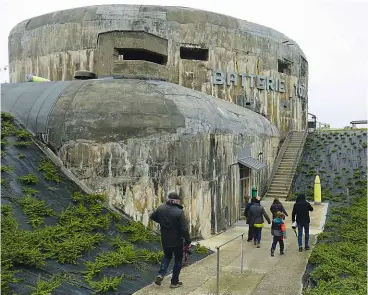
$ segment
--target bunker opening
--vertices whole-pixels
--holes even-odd
[[[119,60],[142,60],[152,62],[157,64],[166,65],[167,61],[167,56],[151,51],[145,49],[129,48],[115,48]]]
[[[282,60],[278,59],[278,72],[283,73],[287,75],[291,75],[291,63],[285,60]]]
[[[199,48],[181,47],[180,48],[180,59],[193,60],[208,61],[208,49]]]

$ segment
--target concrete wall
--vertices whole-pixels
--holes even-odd
[[[238,220],[240,211],[239,180],[239,168],[236,161],[248,150],[255,159],[261,151],[267,167],[255,178],[255,184],[262,187],[272,167],[280,137],[279,130],[264,117],[252,111],[236,105],[172,83],[160,81],[145,81],[134,79],[122,80],[96,80],[61,82],[6,84],[1,90],[3,110],[12,112],[27,127],[26,121],[38,119],[38,114],[42,112],[42,118],[48,118],[42,125],[31,131],[44,134],[43,139],[57,154],[64,164],[81,182],[94,191],[108,192],[110,206],[120,209],[147,225],[149,213],[166,199],[168,193],[174,190],[180,192],[184,199],[185,211],[190,222],[192,237],[204,237],[224,229]],[[19,101],[15,105],[12,101]]]
[[[86,7],[52,13],[24,21],[16,26],[10,33],[9,40],[10,82],[23,82],[25,74],[30,73],[54,80],[65,80],[72,79],[74,71],[80,69],[95,71],[100,75],[122,74],[129,77],[147,69],[154,74],[156,68],[158,73],[157,78],[163,79],[242,105],[248,101],[248,107],[268,117],[280,130],[284,135],[293,121],[295,129],[303,129],[306,121],[307,103],[307,95],[295,93],[293,85],[304,84],[308,89],[308,66],[305,56],[296,43],[284,35],[272,29],[223,15],[186,8],[151,6],[117,5]],[[284,80],[286,91],[282,93],[275,91],[262,90],[251,86],[249,76],[245,87],[239,85],[213,85],[212,75],[215,70],[227,72],[254,74]],[[126,46],[148,49],[161,54],[167,54],[167,62],[163,65],[135,62],[136,68],[127,71],[127,63],[113,64],[116,59],[114,46]],[[203,61],[182,59],[180,55],[180,47],[195,47],[208,49],[208,60]],[[278,60],[290,62],[290,68],[284,73],[279,73]]]

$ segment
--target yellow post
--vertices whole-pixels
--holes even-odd
[[[51,80],[45,78],[32,75],[28,74],[26,76],[26,82],[46,82]]]
[[[318,175],[316,175],[314,185],[314,204],[319,205],[317,204],[321,204],[321,186],[320,179]]]

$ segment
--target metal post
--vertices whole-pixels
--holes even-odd
[[[242,234],[241,237],[241,275],[243,272],[243,246],[244,238],[244,234]]]
[[[348,198],[349,196],[349,188],[346,188],[346,192]]]
[[[216,294],[219,295],[219,280],[220,264],[220,248],[218,247],[216,247],[217,251],[217,279]]]

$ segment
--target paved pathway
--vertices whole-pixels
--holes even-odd
[[[274,257],[270,257],[270,250],[272,237],[270,233],[270,225],[266,225],[262,233],[261,248],[257,249],[252,243],[244,242],[244,272],[240,274],[240,238],[221,248],[220,255],[220,294],[245,295],[296,295],[301,294],[302,284],[302,277],[311,251],[298,252],[297,239],[291,227],[291,211],[293,202],[284,202],[285,207],[290,216],[286,220],[286,225],[288,229],[288,236],[285,242],[285,255],[280,257],[278,247]],[[213,254],[198,262],[183,269],[180,276],[184,286],[177,289],[169,289],[170,276],[166,277],[160,287],[152,284],[133,294],[135,295],[166,294],[183,294],[193,295],[216,294],[216,268],[217,256]],[[244,232],[247,234],[248,228],[244,221],[239,221],[236,226],[221,234],[199,242],[213,250],[219,245]],[[320,233],[324,222],[327,206],[323,204],[314,206],[315,210],[311,215],[311,246],[313,247],[316,234]],[[268,211],[271,203],[265,200],[263,203]]]

